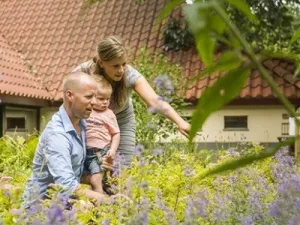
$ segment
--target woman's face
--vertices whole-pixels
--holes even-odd
[[[120,57],[116,58],[109,61],[102,61],[100,58],[99,63],[100,65],[104,70],[107,76],[113,81],[119,81],[121,80],[125,73],[127,61],[127,58],[125,54],[124,54]]]

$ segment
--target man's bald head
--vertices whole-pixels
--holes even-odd
[[[92,111],[93,105],[97,102],[95,97],[97,93],[97,83],[95,79],[91,76],[83,72],[75,72],[69,74],[64,78],[63,85],[63,91],[64,105],[66,110],[68,114],[71,119],[79,119],[88,118]]]
[[[69,74],[64,78],[63,83],[63,90],[64,94],[67,90],[69,90],[73,92],[77,92],[81,90],[83,86],[87,85],[91,85],[95,84],[96,86],[96,82],[94,78],[88,74],[87,74],[83,72],[74,72]]]

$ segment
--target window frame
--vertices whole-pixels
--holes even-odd
[[[6,117],[6,132],[27,132],[28,129],[27,128],[26,117],[25,116],[22,116],[18,117]],[[20,127],[15,128],[17,127],[13,128],[11,128],[13,127],[9,128],[9,120],[12,119],[23,119],[24,121],[24,127],[18,128]]]
[[[246,115],[239,115],[237,116],[227,115],[223,117],[224,119],[224,127],[223,131],[249,131],[248,124],[248,116]],[[228,124],[226,124],[226,119],[226,118],[230,118],[229,117],[232,119],[237,118],[235,119],[241,118],[245,118],[246,120],[246,126],[234,127],[232,125],[232,127],[226,127],[226,125],[228,126]],[[237,122],[239,122],[238,120]]]

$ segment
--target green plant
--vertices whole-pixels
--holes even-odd
[[[276,155],[234,171],[199,179],[206,171],[243,156],[244,150],[240,152],[236,149],[222,150],[214,153],[206,150],[190,153],[184,148],[179,149],[177,145],[170,145],[157,155],[153,155],[152,149],[147,149],[135,159],[131,168],[122,171],[119,176],[114,178],[118,180],[118,191],[130,198],[115,197],[99,205],[93,205],[81,196],[81,200],[71,200],[73,206],[72,210],[64,210],[67,199],[59,195],[59,192],[51,191],[50,198],[28,211],[18,209],[21,203],[20,198],[22,194],[25,182],[29,174],[24,174],[22,178],[16,176],[12,178],[5,177],[4,173],[0,173],[0,217],[4,224],[32,224],[36,223],[45,224],[51,221],[56,224],[110,224],[114,225],[123,224],[217,224],[241,224],[245,223],[262,224],[287,224],[297,218],[297,199],[300,194],[295,191],[300,180],[300,172],[299,167],[295,166],[291,157],[286,155],[284,148]],[[254,152],[258,154],[263,151],[261,146],[248,147],[248,152]],[[283,210],[277,213],[276,209],[280,206]],[[14,169],[14,165],[8,165],[8,169]]]
[[[186,24],[184,20],[178,19],[170,18],[164,28],[163,34],[164,36],[164,45],[163,49],[166,51],[170,51],[172,50],[176,51],[183,50],[187,50],[194,47],[195,45],[194,39]]]
[[[181,86],[182,82],[181,73],[181,69],[179,65],[174,65],[170,64],[164,56],[160,54],[156,53],[151,55],[147,52],[146,48],[142,48],[137,58],[134,63],[138,69],[150,83],[154,83],[153,87],[157,94],[168,100],[175,110],[180,111],[186,104],[183,98],[176,94],[184,87]],[[176,128],[173,123],[157,114],[150,114],[151,109],[147,109],[147,107],[144,102],[140,100],[139,95],[133,94],[134,108],[135,106],[136,126],[137,131],[136,134],[138,143],[149,144],[153,143],[163,138],[166,138],[174,133]],[[170,88],[175,87],[174,91],[167,92],[165,88],[156,83],[163,82],[170,82],[172,83]],[[161,79],[158,82],[157,79]]]
[[[5,135],[4,137],[0,138],[0,171],[9,175],[13,175],[20,174],[30,169],[32,165],[32,162],[36,146],[38,142],[38,137],[33,136],[26,141],[23,137],[18,136],[13,138],[9,136]],[[15,167],[11,167],[12,164]]]

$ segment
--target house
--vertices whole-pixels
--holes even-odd
[[[18,135],[26,136],[29,132],[31,133],[40,126],[40,122],[41,108],[47,106],[49,101],[51,100],[51,96],[41,84],[40,80],[32,75],[25,62],[21,54],[16,51],[8,42],[8,41],[0,35],[0,102],[1,100],[0,109],[0,137],[5,133],[12,135],[17,131]]]
[[[103,0],[88,7],[85,0],[25,0],[21,1],[13,0],[5,0],[1,2],[0,15],[1,56],[0,61],[0,98],[2,102],[0,106],[0,135],[13,131],[15,127],[19,127],[17,131],[31,132],[34,128],[40,130],[44,128],[40,118],[47,120],[62,102],[61,87],[63,77],[78,65],[94,56],[97,42],[110,34],[119,35],[131,49],[131,61],[137,56],[141,47],[145,46],[149,52],[163,52],[163,31],[166,20],[157,25],[156,19],[168,0],[155,0],[143,1],[139,3],[135,0]],[[250,141],[269,142],[277,142],[277,138],[285,132],[280,128],[285,126],[288,116],[282,105],[277,101],[264,81],[258,76],[257,71],[253,71],[250,79],[238,98],[208,119],[196,140],[208,143],[212,143],[216,141],[239,141],[242,134]],[[294,68],[292,64],[274,60],[269,60],[264,63],[289,98],[296,103],[298,99],[299,84],[295,84],[291,77]],[[182,64],[183,69],[183,75],[187,81],[198,72],[204,69],[203,65],[194,49],[183,51],[169,51],[164,53],[172,63]],[[188,89],[185,95],[186,100],[194,104],[191,108],[186,110],[186,116],[190,115],[202,92],[217,79],[219,75],[214,75],[200,80],[193,86]],[[8,57],[7,49],[14,54]],[[7,70],[7,66],[14,69]],[[176,17],[177,10],[173,13]],[[22,69],[18,68],[22,64]]]
[[[203,125],[202,129],[197,136],[198,141],[206,146],[214,148],[220,143],[234,143],[244,141],[248,141],[265,144],[273,144],[278,142],[278,138],[289,135],[289,115],[281,103],[276,97],[267,83],[259,74],[258,70],[254,69],[251,74],[245,85],[238,96],[231,102],[218,111],[212,114]],[[299,105],[300,101],[300,79],[293,79],[295,68],[293,62],[287,60],[273,59],[265,59],[262,63],[265,68],[272,76],[281,91],[290,101],[295,106]],[[201,95],[206,88],[211,86],[221,75],[221,73],[215,73],[211,76],[207,76],[200,79],[186,91],[185,100],[193,103],[193,107],[185,112],[187,115],[191,115],[195,104],[200,99]],[[203,66],[199,68],[195,73],[199,72]],[[187,76],[187,80],[192,78],[192,76]]]

